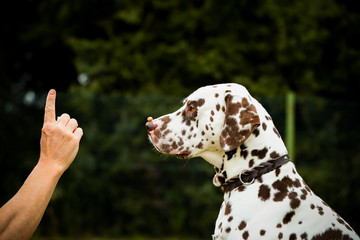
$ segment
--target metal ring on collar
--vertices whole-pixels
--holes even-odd
[[[239,175],[239,178],[240,182],[244,185],[251,185],[255,180],[255,178],[252,179],[251,182],[244,182],[242,179],[242,175],[246,172],[248,171],[246,170],[242,171]]]

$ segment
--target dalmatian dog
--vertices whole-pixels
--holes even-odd
[[[320,240],[360,239],[347,222],[343,219],[310,189],[296,170],[294,164],[290,161],[286,147],[270,116],[260,103],[250,95],[246,88],[237,84],[221,84],[200,88],[185,99],[181,108],[175,112],[155,119],[149,117],[146,125],[150,141],[159,152],[176,156],[183,159],[202,157],[214,166],[216,173],[213,179],[214,185],[221,188],[224,192],[224,197],[216,223],[213,239],[299,239]]]

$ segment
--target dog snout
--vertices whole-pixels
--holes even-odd
[[[157,125],[151,120],[154,120],[150,117],[149,116],[148,121],[145,125],[148,132],[150,132],[156,129]]]

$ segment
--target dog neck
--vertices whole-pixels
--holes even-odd
[[[225,181],[238,175],[245,170],[248,170],[264,162],[278,158],[288,153],[284,143],[273,122],[271,118],[264,108],[258,106],[258,112],[260,109],[260,125],[240,147],[228,152],[220,151],[218,155],[221,160],[216,162],[215,169],[216,173],[213,181],[215,186],[220,186]]]

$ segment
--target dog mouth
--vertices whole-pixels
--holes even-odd
[[[182,159],[188,159],[190,154],[191,153],[184,151],[186,152],[178,153],[180,154],[175,154],[176,157]]]
[[[186,159],[190,158],[190,152],[186,151],[183,151],[179,153],[176,153],[180,151],[175,150],[169,151],[163,148],[158,142],[159,142],[158,139],[155,138],[149,134],[149,140],[152,144],[155,149],[159,152],[167,155],[171,155],[175,156],[180,159]]]

